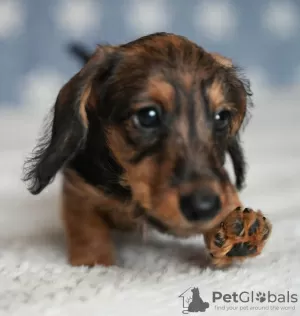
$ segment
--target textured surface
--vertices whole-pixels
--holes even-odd
[[[300,294],[299,260],[300,235],[299,231],[300,209],[299,181],[300,167],[299,123],[300,109],[298,102],[300,96],[299,89],[288,89],[284,91],[278,90],[257,95],[256,105],[253,116],[244,136],[249,166],[248,186],[242,193],[244,203],[254,208],[261,208],[273,223],[273,233],[262,255],[240,266],[236,266],[227,271],[215,271],[208,267],[203,251],[203,242],[201,237],[183,241],[155,236],[144,243],[138,241],[134,238],[118,238],[119,257],[119,267],[107,269],[100,267],[92,269],[72,268],[66,264],[63,236],[61,231],[58,210],[59,201],[58,196],[59,180],[43,194],[35,197],[29,195],[19,180],[21,164],[25,153],[29,151],[32,145],[41,121],[40,115],[18,116],[14,113],[1,113],[0,126],[0,175],[0,315],[85,315],[182,315],[182,301],[178,296],[191,286],[199,287],[202,298],[211,303],[205,315],[227,314],[273,315],[299,315],[300,306],[296,304],[296,310],[281,312],[250,311],[242,312],[237,311],[231,312],[215,311],[215,306],[211,301],[212,291],[232,292],[253,291],[284,293],[288,290]],[[256,303],[247,306],[264,306]],[[241,306],[237,303],[226,305]]]

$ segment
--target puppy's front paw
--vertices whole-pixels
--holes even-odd
[[[220,225],[209,232],[205,236],[205,242],[212,259],[213,264],[219,267],[230,265],[233,261],[237,260],[242,261],[247,258],[256,256],[260,254],[271,232],[271,224],[263,215],[260,211],[256,212],[249,208],[241,209],[243,208],[238,208],[230,213],[224,221]]]

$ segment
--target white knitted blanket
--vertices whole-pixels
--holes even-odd
[[[300,186],[298,182],[300,174],[300,121],[299,89],[290,89],[286,91],[273,91],[257,97],[253,118],[246,130],[244,138],[249,165],[248,185],[241,196],[245,204],[255,208],[261,208],[273,224],[273,233],[262,255],[241,265],[222,271],[216,271],[207,266],[201,237],[182,241],[152,233],[145,243],[134,236],[116,236],[119,252],[119,267],[73,268],[67,264],[63,237],[59,217],[59,180],[41,195],[33,197],[28,193],[20,180],[22,160],[31,148],[41,121],[39,115],[34,115],[28,110],[27,114],[2,113],[0,117],[0,281],[0,315],[64,315],[114,316],[118,315],[181,315],[191,296],[191,287],[198,287],[202,300],[209,303],[204,315],[300,315],[300,304],[293,302],[278,302],[279,295],[297,294],[300,300],[300,228]],[[232,296],[226,296],[228,303],[221,299],[213,301],[217,296],[245,292],[254,292],[254,302],[234,302]],[[255,300],[257,291],[265,293],[267,298],[263,303]],[[242,294],[242,300],[246,298],[247,294]],[[277,301],[272,303],[276,294]],[[201,313],[189,313],[196,316]]]

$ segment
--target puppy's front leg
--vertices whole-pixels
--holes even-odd
[[[64,190],[63,197],[63,212],[62,212],[65,229],[69,261],[72,265],[77,266],[85,265],[87,266],[102,265],[109,266],[115,264],[114,246],[111,235],[111,229],[97,211],[92,202],[82,196],[71,194],[74,191]]]
[[[109,227],[99,215],[91,211],[82,210],[80,205],[70,205],[70,203],[64,203],[63,214],[64,223],[65,227],[69,261],[72,265],[77,266],[84,265],[93,266],[98,264],[108,266],[115,264],[114,252],[114,248]]]

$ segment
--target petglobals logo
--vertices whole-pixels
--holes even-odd
[[[271,291],[239,291],[241,292],[234,291],[230,293],[226,292],[216,291],[211,292],[211,295],[204,294],[199,287],[190,287],[181,294],[179,295],[182,305],[182,314],[192,314],[194,315],[204,313],[208,310],[223,311],[246,311],[244,310],[253,311],[257,310],[264,311],[272,311],[281,313],[283,311],[290,311],[295,310],[299,303],[298,294],[288,290],[284,292],[278,293]]]
[[[251,291],[247,291],[227,293],[223,293],[215,290],[212,294],[212,302],[215,303],[254,303],[258,302],[263,303],[263,302],[270,303],[298,303],[298,295],[295,293],[291,293],[290,291],[286,291],[286,293],[274,293],[270,291],[264,292],[259,291],[257,292]]]
[[[220,311],[227,311],[264,310],[279,311],[296,310],[296,303],[298,303],[298,295],[290,291],[287,291],[283,293],[277,293],[270,291],[262,292],[264,291],[246,291],[227,293],[223,293],[219,291],[212,291],[212,303],[214,303],[214,309]]]

